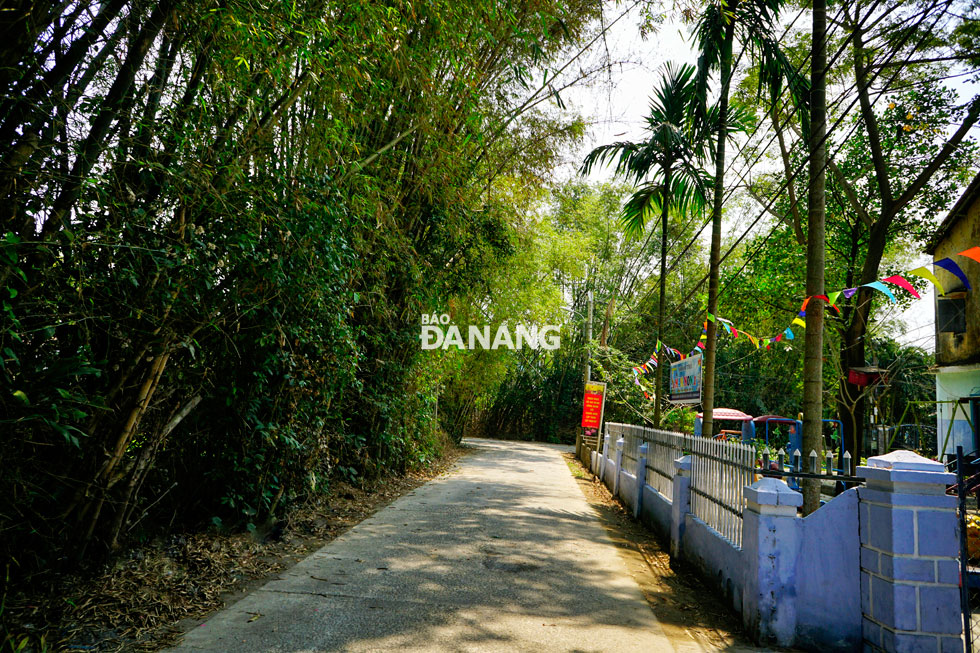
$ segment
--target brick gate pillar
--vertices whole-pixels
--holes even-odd
[[[896,451],[886,455],[869,458],[867,466],[858,467],[857,475],[867,478],[867,486],[859,488],[859,523],[861,547],[861,599],[865,650],[875,652],[927,651],[941,653],[963,652],[959,580],[959,528],[956,498],[945,494],[946,486],[955,483],[955,475],[946,472],[943,465],[908,451]]]

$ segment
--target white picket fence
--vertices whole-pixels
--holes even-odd
[[[756,458],[754,446],[737,442],[729,442],[620,423],[606,423],[611,448],[618,439],[623,438],[623,470],[633,474],[637,472],[640,445],[646,443],[648,447],[646,459],[646,483],[667,498],[671,497],[675,471],[674,460],[686,454],[692,456],[691,485],[691,512],[734,545],[740,548],[742,533],[742,515],[745,503],[744,488],[753,482]]]
[[[679,433],[647,428],[645,432],[645,440],[648,445],[647,468],[647,484],[654,488],[663,496],[671,497],[675,470],[674,461],[684,455],[685,451],[691,451],[691,446],[687,443],[695,437]]]
[[[611,436],[611,442],[614,443],[620,438],[624,438],[623,454],[623,458],[622,462],[624,470],[632,474],[636,474],[639,455],[638,454],[639,447],[645,439],[644,434],[645,428],[641,426],[624,424],[614,424],[617,427],[615,435],[610,432]]]
[[[741,547],[743,510],[745,505],[744,488],[754,482],[755,449],[753,445],[699,437],[692,438],[691,503],[691,512],[701,519],[736,546]]]

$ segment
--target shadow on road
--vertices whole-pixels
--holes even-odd
[[[684,565],[671,566],[668,539],[659,536],[631,516],[602,483],[583,467],[573,454],[563,454],[588,502],[596,513],[601,524],[615,544],[665,632],[675,645],[688,642],[709,651],[747,652],[752,651],[791,651],[795,649],[758,647],[743,630],[739,616],[727,606],[718,588],[701,579],[696,570]]]
[[[588,504],[578,496],[567,467],[556,449],[541,444],[472,440],[475,450],[457,470],[406,495],[251,595],[188,633],[181,650],[290,651],[325,650],[478,650],[663,651],[667,641],[632,579],[623,572],[623,563]],[[694,624],[699,633],[715,627],[716,614],[706,605],[693,607],[666,576],[659,585],[642,587],[650,603],[673,632]],[[720,650],[739,642],[720,629],[706,650]],[[604,525],[615,520],[609,509],[597,509]]]

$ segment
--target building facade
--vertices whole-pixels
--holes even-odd
[[[960,264],[969,283],[936,265],[934,271],[945,291],[941,296],[937,291],[935,303],[936,325],[936,395],[938,403],[937,422],[937,443],[941,454],[953,454],[960,444],[968,454],[980,449],[978,430],[980,419],[980,292],[976,287],[980,282],[977,264],[957,254],[980,244],[980,174],[978,174],[941,224],[926,250],[937,262],[949,257]]]

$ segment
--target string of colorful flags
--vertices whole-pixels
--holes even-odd
[[[709,321],[721,326],[732,338],[745,337],[758,349],[770,349],[772,345],[781,341],[796,339],[792,326],[806,327],[806,307],[811,300],[822,300],[840,314],[837,302],[841,296],[848,300],[863,286],[882,292],[893,304],[898,301],[893,292],[885,283],[891,284],[906,291],[916,298],[922,298],[912,285],[904,276],[896,274],[856,287],[842,290],[823,295],[809,296],[805,298],[797,315],[786,329],[774,336],[760,338],[738,328],[729,320],[707,313],[699,339],[692,350],[686,354],[657,340],[656,348],[646,362],[632,368],[635,384],[642,387],[639,378],[641,374],[648,374],[659,365],[658,353],[663,352],[668,361],[672,358],[680,360],[699,353],[705,348],[707,339],[707,325]],[[970,290],[971,286],[966,274],[957,262],[949,257],[931,263],[952,274],[962,282],[963,290]],[[924,265],[904,273],[930,281],[936,287],[941,295],[946,295],[945,288],[933,271]],[[980,264],[980,246],[975,246],[956,254],[973,260]]]

